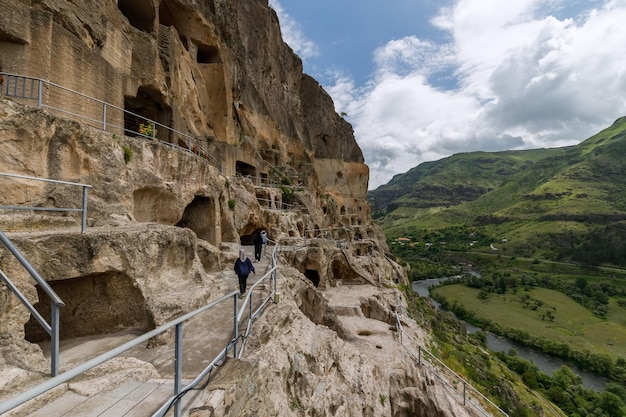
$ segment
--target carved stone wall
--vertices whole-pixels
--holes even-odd
[[[369,174],[350,125],[335,112],[331,98],[314,79],[302,73],[302,62],[282,40],[276,14],[265,1],[216,1],[201,5],[193,1],[123,0],[116,3],[102,0],[89,2],[52,0],[30,3],[13,0],[0,0],[0,7],[6,12],[0,20],[0,71],[41,78],[98,99],[193,136],[211,151],[227,174],[235,173],[238,160],[252,166],[257,174],[268,176],[275,169],[298,182],[336,194],[337,198],[352,197],[360,201],[357,205],[364,206]],[[75,99],[71,94],[56,87],[43,91],[44,102],[52,105],[63,101],[69,112],[82,114],[96,120],[103,119],[101,104]],[[109,108],[107,122],[135,132],[142,121]],[[157,137],[185,147],[189,145],[186,139],[174,138],[163,129],[157,129]]]

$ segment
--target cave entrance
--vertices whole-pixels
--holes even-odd
[[[125,135],[135,137],[142,133],[149,137],[155,137],[164,141],[169,141],[170,130],[157,126],[153,126],[154,136],[151,130],[141,132],[141,125],[147,126],[151,124],[147,119],[151,120],[166,126],[170,126],[171,112],[170,108],[166,103],[165,98],[158,90],[148,87],[142,86],[138,88],[136,97],[124,97],[124,108],[126,111],[124,114],[124,129]]]
[[[145,32],[151,32],[153,31],[156,14],[151,1],[149,0],[118,0],[117,4],[119,9],[133,27]]]
[[[201,64],[208,64],[221,63],[221,59],[219,54],[219,50],[214,46],[199,44],[197,51],[197,62]]]
[[[49,282],[50,286],[67,305],[60,309],[60,340],[84,336],[107,334],[129,329],[138,330],[148,330],[150,323],[146,309],[144,298],[128,275],[118,272],[109,272]],[[39,324],[33,316],[24,326],[26,340],[35,343],[49,340],[49,335]],[[50,300],[38,285],[37,290],[40,301],[34,305],[37,311],[50,323],[51,308]]]
[[[205,240],[213,244],[217,244],[217,223],[215,203],[213,199],[201,196],[195,196],[194,200],[185,208],[182,218],[175,226],[189,228],[195,232],[198,238]]]
[[[319,272],[316,270],[310,269],[306,269],[304,275],[312,282],[315,287],[318,287],[320,280]]]
[[[252,165],[249,164],[242,161],[236,161],[236,174],[240,175],[245,177],[246,176],[256,177],[256,168]]]
[[[260,228],[256,228],[249,234],[241,235],[240,237],[240,241],[242,246],[249,245],[254,245],[254,239],[262,230],[266,230],[268,229]]]
[[[339,280],[343,283],[356,284],[362,284],[362,279],[347,263],[347,262],[341,259],[334,259],[331,264],[331,269],[334,280]]]

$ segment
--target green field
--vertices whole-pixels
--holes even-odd
[[[618,356],[624,357],[626,350],[626,309],[618,306],[616,302],[611,302],[607,319],[603,320],[595,316],[588,310],[560,292],[543,288],[536,288],[529,291],[518,291],[516,295],[510,292],[502,295],[490,294],[486,300],[480,300],[478,296],[479,290],[460,284],[438,287],[434,292],[445,297],[451,304],[455,301],[476,314],[479,318],[486,319],[505,327],[522,329],[533,335],[566,343],[575,349],[607,354],[614,358]],[[525,293],[534,299],[540,300],[543,304],[535,310],[525,308],[521,298]],[[553,322],[547,318],[549,309],[553,313]]]

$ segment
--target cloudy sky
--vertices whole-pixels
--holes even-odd
[[[626,0],[384,0],[269,0],[280,19],[283,38],[303,60],[305,72],[317,79],[332,96],[337,112],[346,114],[370,169],[370,190],[423,162],[435,160],[457,153],[481,150],[490,151],[564,146],[578,143],[626,115]]]

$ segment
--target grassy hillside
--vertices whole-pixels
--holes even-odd
[[[489,245],[475,246],[472,250],[492,251],[492,244],[512,255],[553,259],[565,259],[592,264],[626,265],[626,118],[620,118],[611,126],[576,146],[561,148],[487,153],[483,152],[459,154],[434,162],[424,163],[401,175],[397,175],[387,184],[368,193],[376,221],[383,227],[389,239],[453,227],[465,226],[490,237]]]

